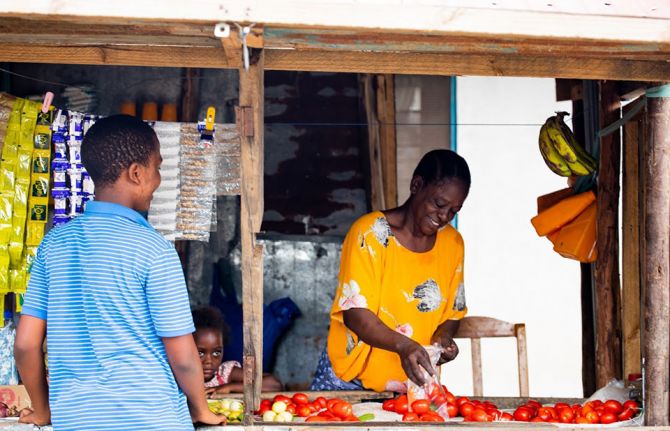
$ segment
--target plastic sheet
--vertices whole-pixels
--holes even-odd
[[[161,166],[161,183],[159,187],[154,193],[149,211],[148,220],[153,227],[171,241],[176,240],[177,217],[180,192],[180,138],[181,124],[173,122],[156,122],[154,128],[160,143],[160,152],[163,160]]]
[[[202,139],[196,125],[183,123],[181,127],[181,156],[179,165],[180,177],[180,194],[177,221],[176,237],[180,239],[202,241],[208,241],[212,222],[212,209],[216,192],[216,185],[215,181],[217,169],[215,145]]]
[[[410,405],[416,400],[423,399],[428,399],[431,403],[431,409],[437,413],[445,419],[449,419],[447,408],[446,394],[439,380],[439,376],[432,376],[425,370],[423,370],[425,384],[421,387],[408,379],[407,384],[407,391],[408,401]],[[423,346],[430,356],[431,364],[436,371],[437,369],[437,364],[444,349],[440,346],[435,344],[428,346]]]

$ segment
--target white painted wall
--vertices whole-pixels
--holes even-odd
[[[469,163],[472,175],[472,189],[459,218],[459,229],[466,242],[465,278],[469,315],[489,316],[512,322],[524,322],[527,326],[530,396],[582,396],[581,373],[581,324],[579,264],[553,253],[550,241],[536,235],[529,221],[536,213],[536,196],[565,187],[566,181],[552,173],[545,165],[538,150],[537,138],[540,126],[556,110],[570,111],[571,103],[555,103],[555,85],[553,79],[465,77],[457,80],[458,102],[458,151]],[[484,396],[518,396],[515,339],[482,340]],[[469,341],[460,340],[461,353],[457,360],[443,367],[443,382],[456,394],[472,394]]]

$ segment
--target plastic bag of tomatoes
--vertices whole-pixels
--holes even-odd
[[[439,376],[431,376],[428,372],[424,370],[424,379],[426,382],[423,386],[419,386],[412,381],[408,379],[407,386],[407,392],[408,402],[411,407],[417,400],[426,400],[429,410],[434,412],[445,420],[449,418],[446,393],[439,380]],[[440,346],[436,344],[428,346],[424,346],[430,357],[432,366],[436,369],[441,353],[445,350]]]

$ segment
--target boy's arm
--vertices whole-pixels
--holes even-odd
[[[216,415],[209,410],[205,395],[204,378],[200,359],[191,333],[179,336],[173,337],[163,337],[162,340],[166,350],[167,357],[178,384],[187,397],[190,412],[193,422],[197,422],[205,424],[214,425],[225,423],[226,419],[224,415]]]
[[[31,400],[32,410],[22,415],[21,422],[39,425],[45,425],[51,423],[50,410],[48,399],[48,387],[43,352],[42,348],[46,332],[46,321],[29,315],[22,315],[16,333],[14,352],[17,368]]]

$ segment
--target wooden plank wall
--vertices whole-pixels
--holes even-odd
[[[647,132],[648,142],[644,156],[645,193],[644,208],[644,241],[646,246],[643,258],[645,337],[644,341],[645,375],[645,417],[646,425],[657,426],[665,426],[669,425],[670,341],[670,166],[670,97],[648,97],[648,119]]]
[[[597,224],[597,257],[594,276],[595,285],[596,335],[596,387],[603,387],[613,378],[621,378],[620,303],[618,252],[618,218],[619,178],[621,153],[618,131],[602,138],[600,145],[600,164],[598,178],[597,203],[598,207]],[[620,119],[620,102],[615,82],[604,81],[600,83],[600,130]]]
[[[640,194],[641,189],[640,150],[644,148],[645,115],[644,111],[624,125],[623,149],[622,204],[622,321],[623,375],[624,379],[630,374],[641,372],[640,317],[640,265],[641,249],[640,226],[642,219],[640,215],[640,206],[643,201]],[[624,107],[624,112],[628,111],[632,104]]]

